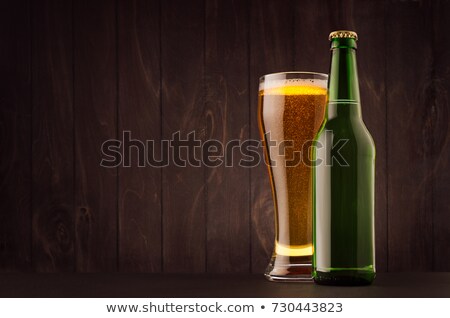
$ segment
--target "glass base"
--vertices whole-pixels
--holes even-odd
[[[312,271],[311,256],[285,256],[277,255],[273,256],[265,272],[265,276],[269,281],[278,282],[304,282],[306,283],[313,282],[312,277]]]

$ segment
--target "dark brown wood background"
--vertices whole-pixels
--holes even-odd
[[[161,169],[136,167],[107,169],[100,166],[102,142],[110,138],[121,138],[123,130],[129,130],[135,139],[168,139],[176,131],[186,134],[194,130],[204,141],[211,138],[222,140],[259,138],[256,120],[258,77],[266,73],[291,70],[329,72],[328,32],[337,29],[355,29],[360,37],[358,55],[364,119],[375,140],[377,151],[376,188],[376,250],[378,271],[450,271],[450,155],[449,132],[450,64],[450,1],[404,1],[228,0],[116,0],[45,1],[11,0],[0,3],[0,150],[0,271],[77,272],[262,272],[267,264],[273,245],[273,207],[266,169],[263,165],[256,168],[182,168],[171,166]]]

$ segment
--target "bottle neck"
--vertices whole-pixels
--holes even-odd
[[[359,88],[356,57],[356,41],[353,39],[332,39],[331,50],[332,54],[328,87],[328,100],[327,117],[330,119],[339,116],[354,116],[361,117],[360,95]]]

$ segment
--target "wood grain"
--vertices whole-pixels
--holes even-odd
[[[73,271],[75,262],[74,255],[74,207],[73,134],[74,130],[73,121],[73,75],[72,68],[73,64],[72,47],[72,3],[52,0],[33,3],[33,44],[32,48],[33,56],[32,66],[33,84],[33,121],[32,125],[33,137],[32,149],[33,167],[33,266],[36,271],[43,272]]]
[[[375,142],[377,151],[376,166],[375,221],[376,235],[376,266],[379,273],[387,270],[387,241],[386,176],[386,107],[384,82],[385,74],[384,17],[384,3],[379,1],[331,1],[312,1],[296,2],[295,31],[296,46],[295,51],[295,65],[297,70],[329,73],[330,57],[328,36],[331,31],[342,29],[355,30],[358,34],[360,40],[357,54],[363,118]],[[373,43],[381,43],[377,49],[372,49]],[[311,25],[315,26],[314,32],[308,31]]]
[[[204,117],[204,30],[205,8],[203,1],[185,1],[169,0],[162,2],[161,30],[162,38],[161,48],[162,94],[162,137],[167,140],[172,139],[172,134],[180,131],[180,139],[186,139],[188,133],[195,132],[196,139],[205,140],[206,124]],[[170,166],[163,169],[162,199],[163,215],[163,271],[168,272],[204,272],[206,267],[206,242],[205,197],[206,193],[205,172],[204,167],[193,167],[188,164],[184,167],[176,166],[172,161]],[[182,151],[182,159],[187,157]]]
[[[387,224],[388,215],[387,204],[387,138],[386,134],[387,124],[386,116],[387,112],[385,79],[386,75],[386,53],[385,36],[386,32],[385,21],[385,7],[383,2],[367,0],[363,1],[355,1],[353,10],[354,14],[354,28],[357,32],[359,37],[357,54],[360,91],[361,97],[362,117],[375,143],[376,151],[375,184],[375,240],[376,268],[377,272],[385,272],[388,268],[388,247]]]
[[[450,171],[449,167],[450,151],[450,133],[449,129],[450,113],[450,65],[449,61],[450,51],[450,34],[448,31],[448,19],[450,12],[450,1],[433,1],[432,6],[433,36],[432,40],[433,58],[433,75],[431,85],[432,93],[434,96],[434,102],[427,106],[431,116],[433,135],[432,151],[431,155],[433,164],[430,168],[432,171],[431,177],[433,185],[433,270],[438,271],[450,271],[450,182]]]
[[[24,1],[2,2],[0,6],[0,38],[2,43],[0,50],[0,145],[1,153],[0,162],[0,271],[22,271],[31,269],[31,123],[31,12],[30,1]]]
[[[379,1],[350,1],[314,1],[296,2],[295,32],[296,44],[296,69],[301,70],[329,73],[329,66],[331,59],[329,48],[328,36],[331,31],[342,29],[355,30],[358,34],[360,40],[357,54],[359,71],[358,69],[363,118],[375,142],[377,152],[376,165],[375,218],[376,238],[376,263],[377,271],[382,272],[387,270],[387,197],[386,160],[386,105],[384,80],[385,76],[384,13],[384,3]],[[308,32],[310,25],[315,25],[314,32]],[[373,49],[374,44],[380,44]]]
[[[79,272],[117,271],[138,272],[263,272],[269,261],[274,242],[273,205],[267,169],[264,162],[254,169],[217,167],[178,167],[173,164],[165,168],[139,167],[136,149],[131,149],[131,168],[105,168],[100,166],[102,142],[112,138],[121,139],[123,131],[130,131],[132,139],[169,140],[179,130],[183,139],[192,130],[202,140],[260,139],[257,121],[258,78],[267,73],[294,70],[329,72],[328,33],[335,29],[355,29],[360,36],[358,58],[363,117],[376,143],[376,237],[377,271],[450,271],[449,134],[449,90],[450,76],[448,19],[450,15],[449,0],[312,1],[238,0],[152,1],[134,0],[54,1],[19,0],[0,3],[0,144],[2,151],[0,162],[0,271]]]
[[[114,1],[74,1],[74,105],[75,143],[75,177],[76,231],[76,270],[82,272],[115,271],[117,266],[117,169],[100,167],[102,157],[101,146],[104,141],[117,138],[117,80],[116,7]]]
[[[160,3],[139,0],[127,1],[120,0],[118,8],[118,22],[119,96],[119,136],[129,130],[132,139],[143,141],[154,140],[157,150],[161,142],[160,106],[160,33],[159,27],[160,19]],[[124,143],[124,158],[130,161],[131,167],[119,167],[119,267],[120,271],[135,272],[161,272],[161,169],[149,166],[139,166],[138,152],[137,147],[130,147]]]
[[[250,112],[250,135],[252,139],[260,139],[257,116],[257,101],[259,85],[259,77],[269,73],[294,70],[294,43],[293,39],[294,21],[294,12],[292,2],[267,0],[265,1],[251,1],[250,50],[250,99],[251,103]],[[252,272],[260,273],[264,271],[269,262],[273,250],[274,238],[274,209],[268,172],[263,159],[262,146],[259,150],[261,161],[259,166],[252,169],[250,174],[251,178],[251,216]]]
[[[295,2],[295,23],[294,27],[295,59],[295,69],[299,71],[309,71],[329,74],[330,56],[328,36],[331,31],[339,29],[354,29],[355,22],[353,16],[353,2],[348,0],[339,2],[332,0],[324,1],[320,1],[306,0],[308,1]],[[310,26],[314,26],[313,31]]]
[[[220,141],[224,146],[233,140],[243,141],[248,139],[249,133],[248,46],[244,45],[248,40],[248,1],[238,1],[216,0],[206,2],[206,67],[205,65],[207,138]],[[233,152],[232,166],[228,167],[224,161],[220,166],[207,168],[207,183],[208,187],[206,208],[207,214],[207,272],[250,272],[249,193],[249,168],[240,166],[239,161],[244,158],[237,147]],[[230,155],[225,149],[221,154]]]
[[[432,165],[431,154],[433,135],[430,107],[433,103],[430,89],[432,60],[429,13],[429,3],[410,1],[389,1],[387,8],[387,16],[386,25],[390,26],[386,31],[386,67],[387,108],[388,122],[387,130],[388,172],[388,258],[388,271],[403,271],[408,270],[423,271],[432,270],[432,218],[433,214],[431,169]]]

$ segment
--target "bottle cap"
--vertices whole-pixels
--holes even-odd
[[[350,38],[355,40],[356,42],[358,39],[357,33],[353,31],[344,30],[340,30],[338,31],[334,31],[330,33],[329,38],[330,41],[335,38]]]

